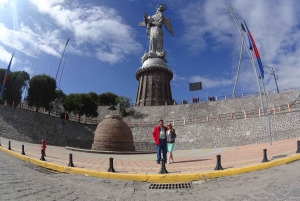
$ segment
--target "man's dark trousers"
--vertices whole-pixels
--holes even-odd
[[[166,161],[167,157],[167,150],[166,139],[160,139],[159,142],[160,140],[160,145],[156,145],[157,159],[158,164],[161,160],[161,152],[163,155],[163,159],[165,159]]]

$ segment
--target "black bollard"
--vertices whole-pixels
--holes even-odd
[[[114,170],[113,163],[113,158],[111,157],[108,159],[110,160],[108,172],[117,172]]]
[[[1,137],[0,139],[0,147],[1,145]]]
[[[161,171],[160,169],[159,174],[168,174],[168,173],[167,169],[166,171],[165,162],[167,160],[163,159],[160,161],[162,162],[161,165]]]
[[[73,163],[72,157],[72,153],[70,153],[69,156],[69,162],[68,166],[71,167],[75,167]]]
[[[267,149],[263,149],[263,154],[264,154],[263,158],[262,163],[267,162],[268,162],[267,155]]]
[[[223,170],[223,167],[221,165],[221,155],[217,155],[216,158],[217,156],[217,162],[216,166],[214,170]]]
[[[8,150],[11,150],[11,142],[9,140]]]
[[[296,153],[300,153],[300,140],[298,140],[297,143],[297,149]],[[0,145],[1,147],[1,143]]]
[[[41,149],[41,156],[40,160],[45,161],[46,161],[44,157],[44,151],[45,150]]]
[[[21,154],[24,155],[25,155],[24,146],[23,144],[22,146],[22,150]]]

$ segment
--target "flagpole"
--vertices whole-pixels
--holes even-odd
[[[256,65],[255,65],[253,57],[249,49],[247,47],[246,48],[248,54],[250,58],[251,62],[251,63],[255,73],[259,90],[260,100],[261,100],[262,112],[264,115],[264,106],[261,94],[261,86],[259,81],[258,76],[256,69]],[[263,87],[266,104],[268,123],[268,128],[270,139],[270,144],[272,147],[272,143],[271,126],[270,119],[268,109],[268,103],[265,88],[264,84],[264,80],[263,76],[261,76],[261,80]],[[243,39],[244,45],[246,46],[246,42],[245,35],[246,34],[243,34],[240,28],[237,23],[235,18],[233,14],[233,8],[227,5],[225,8],[227,11],[228,12],[229,12],[233,19]]]
[[[61,58],[57,71],[55,79],[55,83],[56,82],[58,74],[62,60],[63,56],[69,41],[69,39],[68,39],[64,48]],[[52,104],[50,100],[49,106],[49,110],[48,114],[50,115],[51,113],[51,108]],[[57,83],[56,86],[57,88]],[[51,69],[50,70],[51,72]],[[50,73],[49,74],[50,76]]]
[[[61,58],[58,69],[56,75],[55,82],[57,79],[57,78],[59,70],[62,60],[64,53],[69,41],[69,39],[68,39],[66,44],[62,55]]]
[[[8,75],[10,71],[10,68],[14,54],[16,52],[13,52],[12,56],[7,69],[5,74],[4,77],[3,83],[1,89],[0,100],[2,100],[4,91],[5,89],[6,80],[8,79]]]
[[[241,48],[239,61],[238,68],[235,81],[234,87],[232,95],[234,98],[235,90],[236,92],[236,87],[238,80],[239,73],[241,64],[243,50],[244,44],[244,40],[242,40],[242,43]]]
[[[270,144],[272,147],[272,139],[271,128],[270,115],[269,117],[268,104],[267,97],[264,83],[264,79],[262,77],[262,82],[264,91],[264,95],[266,100],[266,107],[267,111],[265,112],[267,112],[268,126],[268,130],[270,138]]]
[[[67,59],[67,55],[66,55],[63,66],[61,74],[59,83],[58,88],[60,88],[60,84],[63,72],[65,64]]]
[[[252,66],[255,73],[256,78],[258,87],[259,93],[261,104],[262,110],[264,114],[264,106],[261,94],[261,88],[258,77],[255,64],[251,53],[247,47],[244,49],[246,49],[248,54],[251,61]],[[235,23],[244,42],[244,45],[246,45],[246,42],[245,37],[241,30],[240,29],[239,25],[238,25],[236,20],[233,14],[233,8],[227,5],[225,8],[227,12],[229,12]]]

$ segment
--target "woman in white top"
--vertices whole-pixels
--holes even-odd
[[[176,135],[175,130],[173,129],[171,124],[168,124],[167,127],[168,129],[166,133],[167,141],[167,150],[169,153],[168,159],[167,163],[169,164],[174,162],[173,157],[172,151],[174,147]]]

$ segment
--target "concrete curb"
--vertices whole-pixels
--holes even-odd
[[[122,180],[131,180],[144,182],[155,183],[168,183],[189,182],[194,181],[211,179],[229,176],[251,172],[262,170],[285,164],[299,160],[300,160],[300,154],[296,154],[285,158],[277,159],[264,163],[239,168],[235,168],[223,170],[207,172],[202,172],[175,174],[129,174],[121,173],[101,172],[93,170],[88,170],[81,168],[71,167],[58,165],[44,161],[39,160],[31,158],[25,155],[22,155],[10,150],[4,148],[0,146],[0,150],[11,155],[20,159],[39,166],[49,169],[64,173],[73,174],[79,174],[87,176],[109,179]]]

